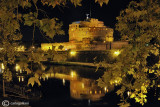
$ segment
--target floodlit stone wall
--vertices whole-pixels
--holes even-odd
[[[106,27],[102,21],[98,21],[98,19],[94,19],[92,18],[87,21],[81,21],[73,22],[73,23],[69,25],[69,41],[83,41],[83,38],[90,38],[93,42],[93,40],[100,41],[111,41],[109,42],[113,41],[113,29]]]
[[[96,19],[92,18],[85,21],[79,21],[73,22],[73,23],[69,25],[69,42],[57,43],[42,43],[41,45],[41,49],[45,51],[46,51],[49,49],[51,49],[52,51],[53,47],[56,51],[66,51],[70,49],[73,50],[81,51],[86,50],[105,50],[110,49],[110,47],[114,49],[118,49],[122,47],[123,46],[128,44],[128,42],[112,42],[114,41],[113,34],[113,29],[106,27],[103,22]]]
[[[49,50],[50,48],[52,51],[53,47],[56,51],[66,51],[70,49],[73,50],[78,50],[76,51],[83,50],[106,50],[106,44],[105,43],[99,44],[91,44],[77,43],[66,42],[62,43],[42,43],[41,45],[41,49],[45,51]],[[63,46],[63,48],[61,49],[58,47]]]

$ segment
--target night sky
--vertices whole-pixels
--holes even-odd
[[[65,35],[56,35],[53,40],[49,40],[45,38],[47,37],[42,36],[38,29],[36,29],[35,36],[35,43],[50,42],[66,42],[69,40],[68,33],[69,24],[70,24],[75,21],[81,21],[85,20],[86,16],[86,14],[89,14],[91,8],[91,16],[92,18],[96,18],[101,21],[103,21],[106,26],[113,28],[115,27],[116,19],[117,16],[119,16],[121,10],[125,9],[128,5],[131,0],[110,0],[108,4],[109,5],[103,4],[102,8],[98,3],[94,3],[94,0],[83,0],[82,2],[82,6],[77,6],[76,8],[73,4],[69,3],[68,2],[66,6],[57,6],[54,8],[46,6],[44,6],[40,3],[38,3],[38,8],[45,10],[50,18],[56,17],[60,19],[60,21],[63,21],[63,28],[61,28],[65,31]],[[21,40],[27,42],[32,41],[32,37],[33,27],[22,26],[23,39]],[[118,39],[118,33],[115,32],[114,34],[114,38]],[[39,15],[40,18],[44,16],[41,12]]]

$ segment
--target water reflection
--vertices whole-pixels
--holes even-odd
[[[109,89],[106,88],[108,87],[102,88],[97,85],[96,77],[94,80],[94,78],[90,78],[84,77],[86,78],[82,77],[84,76],[78,75],[85,72],[90,72],[88,71],[77,71],[76,69],[68,68],[70,67],[63,68],[65,67],[60,67],[56,66],[58,67],[53,67],[52,70],[53,70],[52,72],[50,68],[45,74],[47,79],[50,78],[54,78],[63,80],[62,81],[62,83],[65,87],[65,82],[68,81],[70,82],[70,96],[74,99],[84,99],[94,101],[100,100],[105,94],[105,93],[110,91],[113,90],[113,87],[109,87],[111,88]],[[95,73],[94,71],[91,73]],[[92,74],[88,75],[91,76],[91,75]]]
[[[47,86],[47,81],[53,81],[59,79],[61,80],[61,83],[62,87],[66,87],[63,89],[67,89],[69,94],[70,94],[69,98],[80,100],[87,100],[89,105],[91,101],[96,101],[101,100],[102,97],[106,95],[105,94],[111,91],[115,87],[111,87],[107,88],[107,87],[102,88],[97,85],[97,81],[96,81],[103,73],[99,71],[95,72],[96,69],[94,68],[77,67],[65,66],[48,66],[44,72],[41,72],[41,77],[40,75],[39,79],[44,82],[45,86],[42,86],[42,88]],[[24,82],[22,81],[27,80],[25,76],[25,79],[24,76],[20,75],[17,75],[18,81],[20,82]],[[66,84],[69,82],[71,84]],[[58,90],[53,90],[56,91],[60,91]],[[38,71],[39,70],[35,71],[38,72]],[[53,93],[53,95],[52,98],[54,95]],[[53,89],[55,89],[54,87]]]
[[[19,82],[23,82],[24,80],[24,76],[17,76]]]
[[[89,99],[93,101],[96,100],[98,100],[105,95],[105,93],[102,88],[101,88],[96,85],[95,80],[88,79],[82,78],[79,80],[71,80],[70,83],[70,94],[72,98],[79,99]]]

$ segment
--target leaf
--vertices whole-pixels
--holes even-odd
[[[44,72],[45,70],[47,67],[48,66],[46,66],[42,64],[41,63],[41,68]]]
[[[103,3],[108,4],[109,0],[95,0],[95,2],[98,2],[102,8]]]
[[[43,73],[44,72],[40,69],[36,70],[36,72],[38,75],[42,75]]]
[[[35,77],[30,77],[32,78],[29,78],[28,83],[28,85],[31,84],[33,88],[35,82],[35,80],[34,82]]]
[[[98,86],[103,87],[107,86],[105,85],[107,84],[103,81],[102,80],[100,77],[97,81],[98,81]]]
[[[39,23],[38,26],[42,32],[43,31],[46,35],[46,36],[50,36],[48,37],[53,38],[56,34],[60,35],[64,35],[64,31],[62,29],[61,31],[62,24],[63,26],[62,22],[59,22],[55,19],[57,18],[47,19],[49,18],[45,18],[41,20],[39,20],[40,25]]]
[[[46,77],[46,74],[44,73],[40,76],[43,78],[44,81]]]
[[[32,87],[33,87],[36,82],[40,87],[41,84],[38,78],[34,77],[30,77],[32,78],[29,78],[28,83],[29,86],[31,83]]]
[[[7,70],[3,72],[3,79],[4,79],[9,82],[12,80],[12,73],[11,70],[10,72],[8,68]]]
[[[117,92],[116,91],[117,95],[123,95],[124,92],[126,88],[123,86],[122,85],[121,90],[120,88]]]
[[[40,77],[38,73],[36,73],[35,72],[34,77],[39,78]]]
[[[28,68],[24,71],[27,71],[27,74],[31,74],[33,72]]]

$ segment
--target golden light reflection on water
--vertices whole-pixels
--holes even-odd
[[[24,80],[24,76],[17,76],[19,82],[23,82]]]
[[[65,79],[63,77],[62,83],[63,81],[63,85],[65,85]]]
[[[87,99],[92,101],[96,101],[101,99],[101,97],[105,96],[106,93],[114,89],[112,88],[114,87],[108,88],[106,87],[102,88],[97,85],[97,83],[96,79],[93,79],[81,77],[80,76],[75,69],[68,69],[67,66],[65,71],[63,67],[60,67],[56,69],[56,72],[54,72],[55,67],[54,69],[53,67],[53,73],[52,71],[48,72],[47,72],[44,74],[46,79],[54,78],[59,79],[63,80],[62,81],[63,86],[66,86],[66,81],[69,81],[70,83],[70,96],[75,99]],[[18,78],[20,83],[21,82],[24,81],[24,77],[19,76]],[[42,78],[44,77],[39,77]],[[83,70],[82,72],[84,72]]]
[[[106,93],[112,90],[112,88],[108,89],[107,87],[103,88],[101,88],[97,85],[96,78],[95,80],[93,79],[85,78],[81,77],[78,75],[76,70],[71,69],[67,69],[66,72],[60,72],[65,70],[63,69],[62,71],[61,69],[60,67],[56,73],[46,73],[46,76],[48,76],[48,78],[54,78],[61,79],[62,81],[63,86],[65,86],[66,81],[70,81],[70,96],[75,99],[90,99],[92,101],[100,100],[101,98],[101,97],[105,96]]]

